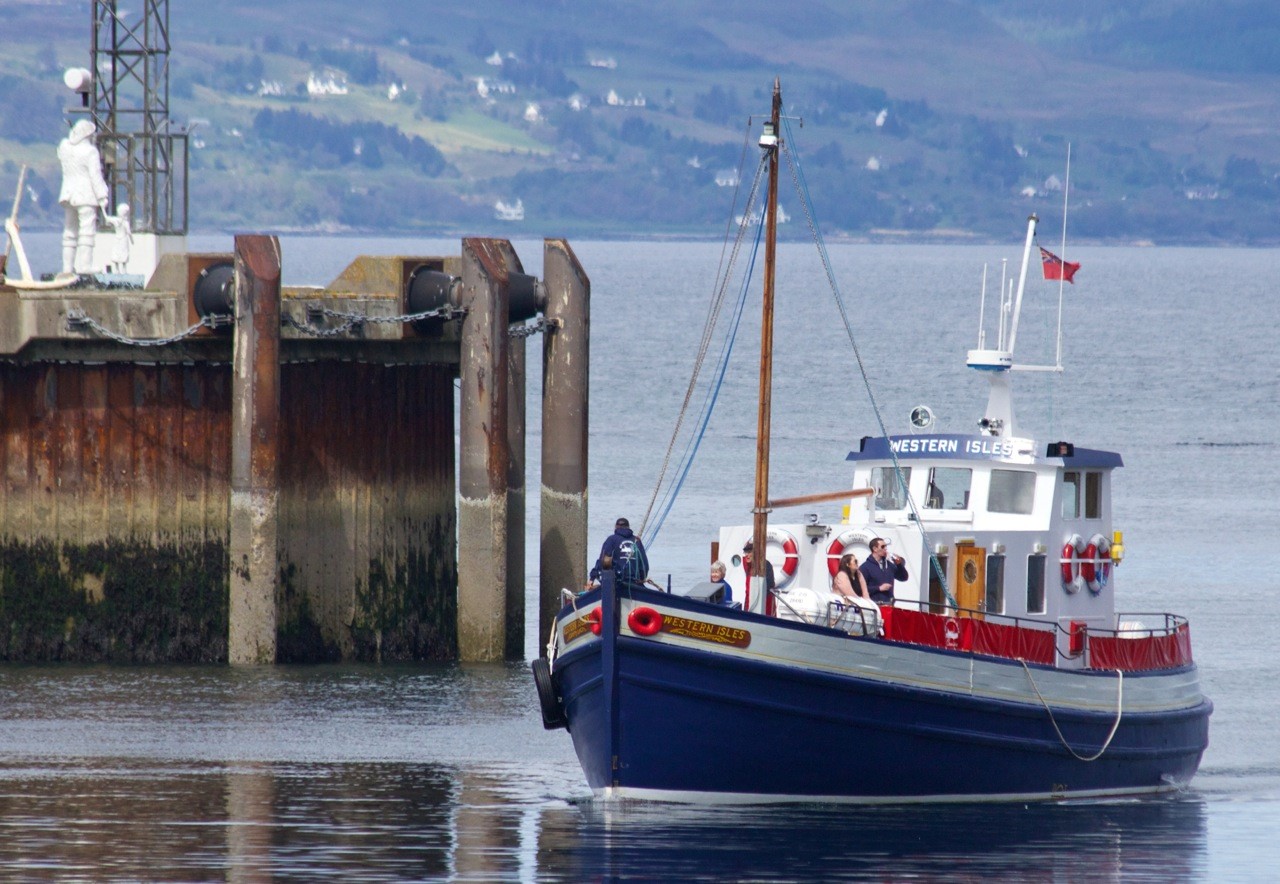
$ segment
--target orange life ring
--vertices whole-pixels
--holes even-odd
[[[654,609],[643,605],[632,610],[628,616],[628,625],[631,630],[638,635],[647,637],[659,632],[663,624],[663,616]]]
[[[1090,540],[1083,552],[1080,567],[1080,575],[1090,590],[1097,595],[1109,582],[1111,565],[1110,552],[1110,543],[1100,534],[1096,534]]]
[[[1061,551],[1060,568],[1061,581],[1064,589],[1070,593],[1077,592],[1081,585],[1080,577],[1081,573],[1080,549],[1083,542],[1079,535],[1073,534],[1064,544]]]
[[[855,542],[859,541],[867,545],[873,537],[869,532],[858,530],[848,530],[837,536],[828,547],[827,554],[827,562],[829,573],[833,578],[839,571],[839,561],[843,556],[848,548]]]
[[[601,607],[595,607],[588,613],[586,618],[589,624],[589,629],[593,635],[600,636],[602,629],[602,611]]]

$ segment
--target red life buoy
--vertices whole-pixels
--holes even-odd
[[[856,530],[850,530],[842,533],[835,538],[828,548],[827,553],[827,561],[829,573],[833,577],[838,573],[839,561],[843,556],[848,548],[856,542],[868,545],[872,537],[868,532]]]
[[[1061,581],[1064,589],[1071,594],[1079,590],[1081,584],[1080,579],[1081,568],[1080,555],[1080,548],[1083,542],[1079,535],[1072,535],[1062,546],[1060,565]]]
[[[589,612],[586,618],[589,623],[589,628],[592,633],[597,636],[601,634],[602,626],[602,611],[601,607],[596,607]]]
[[[642,636],[651,636],[660,631],[663,623],[663,616],[654,609],[647,607],[637,607],[631,611],[628,617],[628,626],[636,634]]]
[[[782,577],[776,578],[777,588],[782,588],[792,581],[798,569],[799,561],[797,540],[788,532],[778,529],[770,529],[767,533],[767,542],[777,544],[782,548],[784,555],[784,560],[781,567]]]
[[[1097,534],[1091,538],[1082,555],[1080,575],[1092,593],[1099,593],[1109,582],[1111,564],[1110,553],[1110,545],[1103,535]]]

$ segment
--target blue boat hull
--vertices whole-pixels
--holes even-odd
[[[565,651],[556,662],[555,676],[577,754],[592,789],[601,794],[679,800],[801,801],[1004,800],[1157,792],[1176,788],[1192,779],[1206,745],[1211,704],[1205,697],[1185,708],[1156,712],[1126,712],[1108,745],[1115,713],[1047,708],[828,672],[652,641],[624,634]],[[1106,743],[1106,751],[1094,761],[1079,760],[1095,754]],[[921,648],[920,655],[954,653]],[[1128,679],[1161,677],[1134,673]]]

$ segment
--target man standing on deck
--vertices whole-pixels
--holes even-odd
[[[869,544],[871,555],[859,568],[865,579],[871,600],[879,605],[892,605],[894,600],[894,581],[907,581],[908,574],[903,557],[899,556],[889,557],[887,551],[888,541],[876,536]]]
[[[614,571],[619,588],[642,585],[647,577],[648,564],[645,550],[640,538],[633,533],[626,518],[618,518],[615,523],[614,533],[606,538],[595,566],[590,573],[589,587],[599,581],[602,570],[609,569]]]

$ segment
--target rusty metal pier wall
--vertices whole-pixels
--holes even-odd
[[[236,238],[235,253],[167,255],[144,290],[0,291],[0,660],[114,662],[298,662],[332,660],[494,660],[523,656],[524,337],[509,329],[508,286],[523,268],[505,240],[465,240],[460,257],[359,257],[327,287],[282,287],[279,243],[269,236]],[[222,322],[202,310],[194,291],[229,276],[235,280]],[[407,293],[423,271],[444,279],[433,311],[413,313]],[[580,532],[568,545],[585,551],[585,511]],[[456,403],[461,444],[453,444]]]

